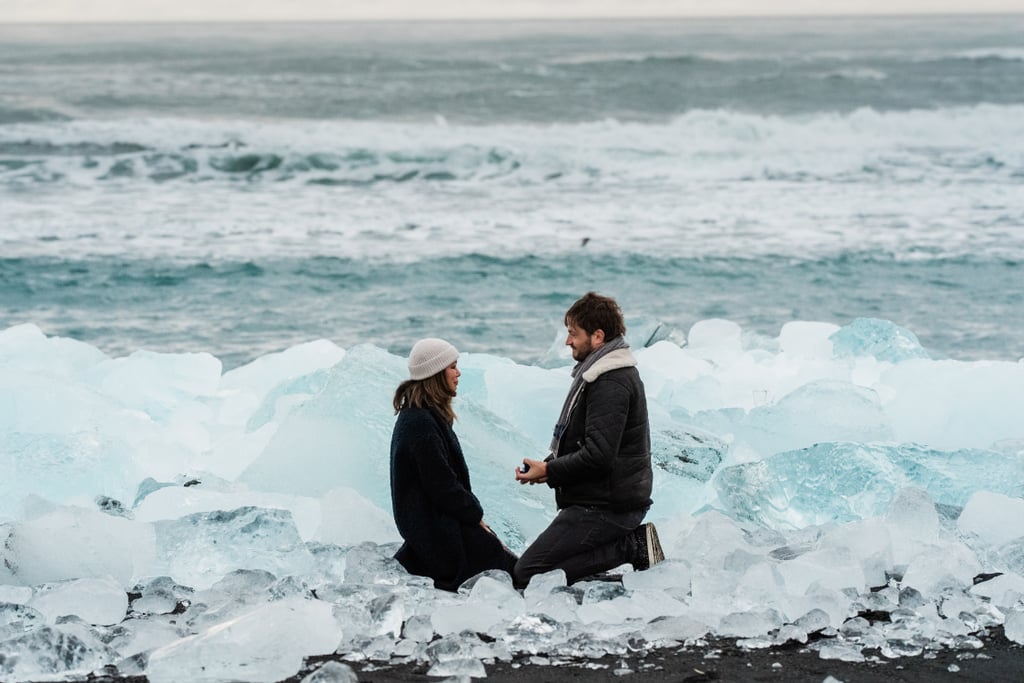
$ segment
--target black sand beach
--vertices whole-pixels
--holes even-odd
[[[798,645],[752,651],[737,647],[734,640],[714,641],[703,647],[659,650],[642,656],[612,657],[556,665],[531,663],[531,656],[518,657],[511,663],[500,662],[486,667],[488,681],[495,683],[568,683],[574,681],[642,681],[652,683],[696,683],[706,681],[792,681],[820,683],[830,676],[844,683],[865,683],[939,681],[990,683],[1021,683],[1024,679],[1024,647],[1008,641],[999,627],[982,639],[984,646],[981,650],[940,650],[915,657],[887,659],[875,653],[877,660],[860,663],[821,659],[817,653]],[[371,683],[437,681],[445,678],[428,676],[429,664],[407,664],[387,666],[350,663],[361,681]],[[281,683],[297,683],[324,662],[337,657],[319,657],[310,659],[303,671]]]
[[[511,662],[499,662],[486,667],[486,681],[493,683],[551,683],[633,681],[648,683],[755,682],[774,681],[820,683],[830,677],[843,683],[869,683],[953,681],[960,683],[1021,683],[1024,679],[1024,646],[1007,641],[1000,626],[982,637],[983,648],[976,650],[938,650],[914,657],[887,659],[876,653],[866,653],[873,661],[855,663],[821,659],[818,654],[799,645],[753,650],[738,647],[732,639],[710,641],[702,647],[663,649],[642,655],[614,656],[553,664],[544,657],[518,656]],[[310,657],[298,674],[278,683],[298,683],[328,661],[342,661],[351,666],[362,683],[421,682],[450,680],[454,677],[428,676],[430,665],[425,663],[404,663],[396,665],[346,662],[341,655]],[[149,683],[144,676],[91,676],[71,683]]]

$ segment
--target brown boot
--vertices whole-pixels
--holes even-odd
[[[645,523],[636,528],[633,533],[636,539],[636,556],[632,564],[635,570],[639,571],[648,569],[652,566],[664,560],[665,558],[655,526],[651,523]]]

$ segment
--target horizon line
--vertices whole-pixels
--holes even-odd
[[[292,24],[315,23],[443,23],[605,21],[722,20],[775,20],[790,19],[811,20],[834,19],[875,19],[963,17],[967,16],[990,17],[1024,17],[1024,10],[966,10],[875,12],[866,13],[828,12],[809,14],[805,12],[760,14],[719,14],[707,13],[630,15],[626,14],[574,15],[542,16],[534,15],[453,16],[417,16],[405,17],[383,16],[379,17],[369,16],[335,17],[316,16],[297,18],[267,17],[231,18],[214,17],[200,18],[163,18],[147,19],[137,18],[77,19],[73,18],[53,19],[30,18],[26,19],[0,19],[0,26],[57,25],[133,25],[188,24]]]

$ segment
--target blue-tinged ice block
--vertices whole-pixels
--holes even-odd
[[[110,435],[96,432],[82,431],[67,433],[36,433],[0,432],[0,451],[3,455],[4,472],[0,477],[0,519],[6,517],[17,518],[21,516],[23,496],[34,493],[51,502],[60,504],[74,500],[90,501],[101,495],[124,501],[132,500],[139,470],[128,445]]]
[[[43,626],[2,642],[2,650],[14,656],[4,657],[0,664],[0,679],[7,681],[25,681],[75,679],[84,679],[89,674],[112,662],[111,652],[106,648],[93,646],[77,635],[63,631],[60,627]]]
[[[834,358],[842,358],[871,356],[883,361],[894,362],[917,358],[930,358],[913,332],[886,320],[871,318],[857,318],[850,324],[841,328],[828,338],[832,341]]]
[[[967,543],[994,571],[1009,572],[1024,577],[1024,528],[1019,522],[1024,516],[1024,501],[1019,497],[1012,497],[987,491],[979,491],[971,497],[957,520],[957,527],[964,535]],[[1019,594],[1024,598],[1024,580]]]
[[[183,680],[200,681],[219,681],[236,679],[243,670],[245,680],[273,682],[294,675],[300,668],[306,655],[332,653],[342,637],[341,627],[333,617],[331,606],[323,602],[294,597],[258,606],[236,618],[155,650],[150,656],[146,674],[151,683],[176,683]]]
[[[215,394],[221,379],[222,361],[207,353],[161,353],[139,350],[127,356],[102,362],[82,374],[82,378],[93,388],[125,406],[145,413],[157,422],[170,423],[178,412],[184,409],[203,411],[203,400]]]
[[[74,579],[34,587],[34,594],[28,605],[43,614],[50,623],[56,623],[60,617],[77,616],[88,624],[108,626],[118,624],[125,618],[128,606],[127,595],[121,583],[109,577]]]
[[[759,522],[775,528],[797,528],[830,522],[847,522],[884,514],[897,491],[910,486],[917,486],[927,491],[936,503],[962,507],[976,490],[986,490],[1017,497],[1024,495],[1024,460],[1012,455],[982,450],[939,451],[911,444],[897,445],[828,442],[803,449],[779,453],[763,460],[731,466],[720,471],[714,481],[721,502],[735,518]]]
[[[47,337],[38,326],[31,324],[20,324],[0,331],[0,366],[5,377],[8,370],[16,370],[27,375],[38,375],[65,380],[76,378],[83,372],[110,359],[107,355],[87,343],[64,337]]]
[[[742,440],[762,456],[784,451],[807,447],[819,442],[832,441],[850,441],[861,442],[884,441],[892,438],[892,429],[876,392],[872,389],[844,381],[822,379],[806,383],[782,398],[777,403],[754,408],[736,428],[736,439]]]
[[[122,591],[127,590],[138,577],[149,575],[155,548],[154,530],[148,525],[88,508],[61,506],[29,519],[0,526],[0,584],[29,586],[44,583],[53,583],[79,578],[111,578],[119,582]]]
[[[176,582],[195,587],[206,587],[236,568],[264,570],[277,575],[300,574],[312,568],[312,559],[297,531],[290,512],[285,510],[245,507],[234,510],[197,513],[172,520],[154,522],[158,552],[154,574],[171,576]]]
[[[390,509],[389,470],[389,443],[394,421],[392,399],[394,390],[405,377],[402,360],[376,347],[364,345],[349,350],[337,365],[319,373],[322,386],[308,385],[316,393],[286,414],[264,450],[238,477],[238,481],[257,490],[319,497],[340,485],[358,490],[383,509]]]
[[[722,438],[712,433],[690,427],[683,428],[651,429],[651,454],[653,466],[673,475],[703,483],[709,480],[722,461],[729,448],[729,444]]]

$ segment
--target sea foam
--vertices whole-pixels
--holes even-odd
[[[1024,214],[1015,188],[1024,169],[1024,112],[1020,105],[982,105],[889,112],[870,108],[783,116],[697,108],[664,122],[601,121],[573,123],[467,125],[357,121],[219,122],[156,118],[21,124],[0,127],[0,187],[9,192],[0,208],[0,222],[7,226],[0,245],[9,257],[119,254],[128,235],[136,257],[172,254],[184,259],[322,255],[401,260],[471,254],[556,254],[575,249],[586,237],[590,251],[688,256],[787,254],[804,258],[860,250],[937,258],[973,253],[1020,257],[1019,243],[1007,239],[1007,228]]]

